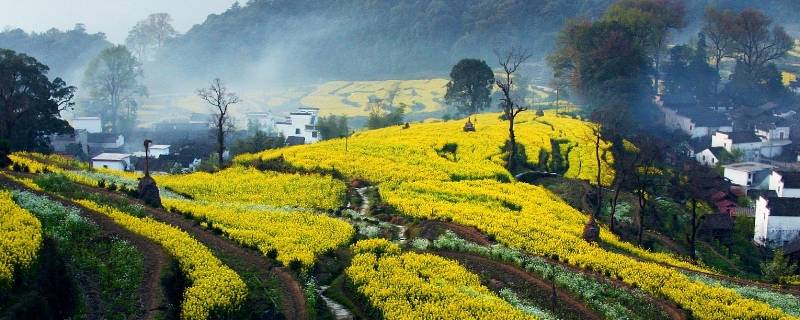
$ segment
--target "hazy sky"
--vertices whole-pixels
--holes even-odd
[[[77,23],[85,23],[88,32],[104,32],[111,42],[120,43],[124,41],[128,31],[137,21],[141,20],[151,13],[164,12],[171,14],[174,20],[173,25],[181,34],[196,24],[202,23],[210,13],[220,13],[227,9],[236,0],[0,0],[0,28],[7,26],[19,27],[27,31],[44,31],[52,27],[63,29],[70,29]]]

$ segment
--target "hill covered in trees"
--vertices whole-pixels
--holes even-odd
[[[543,57],[553,46],[557,32],[565,21],[573,17],[597,17],[612,1],[604,0],[557,1],[553,0],[453,1],[390,0],[386,1],[354,1],[344,0],[322,1],[252,0],[245,5],[235,5],[222,14],[212,14],[207,19],[167,45],[159,60],[159,72],[179,72],[186,75],[214,75],[241,78],[246,75],[269,79],[307,78],[366,79],[386,77],[416,77],[443,73],[460,58],[471,57],[493,60],[492,48],[521,45],[535,50],[535,57]],[[684,0],[689,15],[689,29],[696,29],[707,5],[735,9],[754,5],[780,20],[800,8],[796,1],[772,0],[756,2],[739,0]]]
[[[28,33],[20,29],[10,29],[0,32],[0,48],[9,49],[32,56],[45,65],[49,66],[50,70],[48,74],[51,78],[60,76],[70,83],[78,81],[82,75],[85,67],[91,59],[95,57],[101,50],[112,45],[102,33],[88,34],[82,24],[77,24],[72,30],[65,30],[51,29],[42,33]]]

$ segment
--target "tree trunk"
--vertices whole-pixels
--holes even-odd
[[[602,209],[603,198],[602,193],[602,177],[600,151],[600,144],[601,140],[599,131],[596,135],[595,147],[597,170],[597,198],[596,203],[595,214],[594,212],[595,217],[599,217]]]
[[[638,192],[639,205],[640,209],[638,214],[639,218],[637,238],[637,245],[641,245],[642,240],[645,212],[646,205],[647,205],[644,193],[644,191],[640,188]]]
[[[691,200],[692,206],[692,220],[690,240],[690,255],[692,260],[697,260],[696,251],[696,242],[697,226],[698,228],[697,221],[697,214],[696,210],[697,206],[697,202],[694,198]]]
[[[510,151],[508,164],[510,170],[514,170],[516,166],[517,156],[517,151],[518,153],[515,136],[514,125],[515,116],[513,113],[509,113],[509,137]]]
[[[225,125],[221,122],[218,122],[217,136],[218,148],[218,155],[219,159],[218,160],[219,168],[222,169],[224,160],[223,161],[224,147],[224,129],[223,125]]]
[[[613,199],[611,201],[610,223],[610,231],[615,234],[615,216],[618,203],[618,199],[621,192],[620,190],[622,186],[618,185],[617,186],[615,190]]]

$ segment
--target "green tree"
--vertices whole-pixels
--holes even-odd
[[[0,158],[9,151],[22,150],[48,150],[48,144],[47,135],[57,133],[71,133],[72,129],[67,122],[60,118],[60,112],[72,106],[75,87],[68,86],[60,78],[56,78],[51,81],[47,78],[48,67],[30,56],[5,49],[0,49]]]
[[[285,146],[285,138],[281,136],[270,136],[262,131],[258,130],[251,136],[238,139],[232,144],[230,149],[232,157],[244,153],[254,153],[269,149],[276,149]]]
[[[330,139],[343,137],[349,134],[348,122],[347,116],[344,115],[340,116],[331,115],[326,117],[324,116],[318,118],[317,123],[317,128],[320,134],[321,139],[325,140]]]
[[[405,120],[406,105],[401,103],[398,107],[392,104],[393,98],[391,95],[388,99],[384,99],[372,98],[368,103],[367,109],[369,113],[367,121],[366,127],[370,129],[375,129],[387,127],[395,125],[401,125]]]
[[[762,275],[765,280],[771,282],[778,282],[783,277],[793,275],[798,269],[798,265],[787,258],[786,257],[781,249],[776,249],[773,258],[770,262],[765,262],[760,264]]]
[[[152,59],[156,52],[164,46],[168,40],[175,38],[178,34],[171,24],[173,18],[167,13],[155,13],[150,15],[145,19],[140,21],[130,30],[126,39],[126,44],[133,52],[136,57],[140,61],[147,61]]]
[[[459,113],[466,115],[470,115],[475,114],[489,107],[491,103],[491,89],[494,82],[494,75],[490,67],[483,60],[473,59],[462,59],[453,67],[450,73],[450,81],[447,85],[447,90],[445,96],[446,103],[450,105],[455,106]]]
[[[112,132],[129,132],[135,125],[139,105],[137,100],[147,94],[147,90],[140,82],[143,74],[140,62],[136,60],[126,46],[118,45],[102,50],[99,55],[92,60],[88,66],[84,76],[83,85],[88,91],[88,99],[82,106],[82,113],[89,115],[101,115],[105,126]]]

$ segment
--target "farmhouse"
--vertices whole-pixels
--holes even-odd
[[[87,139],[88,149],[90,155],[96,155],[103,153],[117,151],[124,145],[125,141],[124,136],[116,134],[108,133],[89,133]]]
[[[734,150],[740,150],[743,154],[743,159],[746,161],[750,161],[759,160],[762,144],[761,140],[753,131],[747,131],[727,132],[717,131],[712,137],[711,147],[721,147],[730,153],[734,153]]]
[[[50,145],[54,152],[62,154],[70,154],[78,149],[84,154],[88,154],[88,134],[86,130],[80,129],[76,129],[72,134],[57,134],[49,136]]]
[[[292,113],[284,120],[275,122],[276,131],[282,133],[285,138],[290,139],[293,144],[307,144],[319,141],[319,134],[316,127],[319,110],[318,108],[303,107]],[[301,138],[303,142],[299,142]]]
[[[92,168],[104,168],[123,171],[128,169],[131,165],[131,154],[109,153],[103,153],[97,156],[96,156],[91,159],[91,164]]]
[[[679,130],[687,134],[692,138],[699,138],[707,136],[717,131],[728,132],[733,130],[731,121],[724,114],[696,106],[685,106],[681,107],[664,107],[660,108],[664,114],[665,118],[665,125],[674,130]]]
[[[769,189],[775,191],[778,197],[796,198],[800,198],[800,172],[778,170],[774,170],[770,176],[769,181]]]
[[[755,162],[743,162],[741,163],[736,163],[724,166],[724,177],[730,180],[734,184],[744,187],[747,189],[766,189],[769,185],[770,172],[773,166]]]
[[[772,247],[783,246],[793,241],[797,240],[800,236],[800,198],[787,198],[769,197],[762,196],[757,200],[756,207],[756,211],[754,241],[759,244]]]
[[[707,148],[700,152],[695,155],[695,159],[700,163],[707,166],[715,166],[721,164],[721,162],[730,157],[730,155],[724,148],[720,147],[710,147],[712,148]]]

